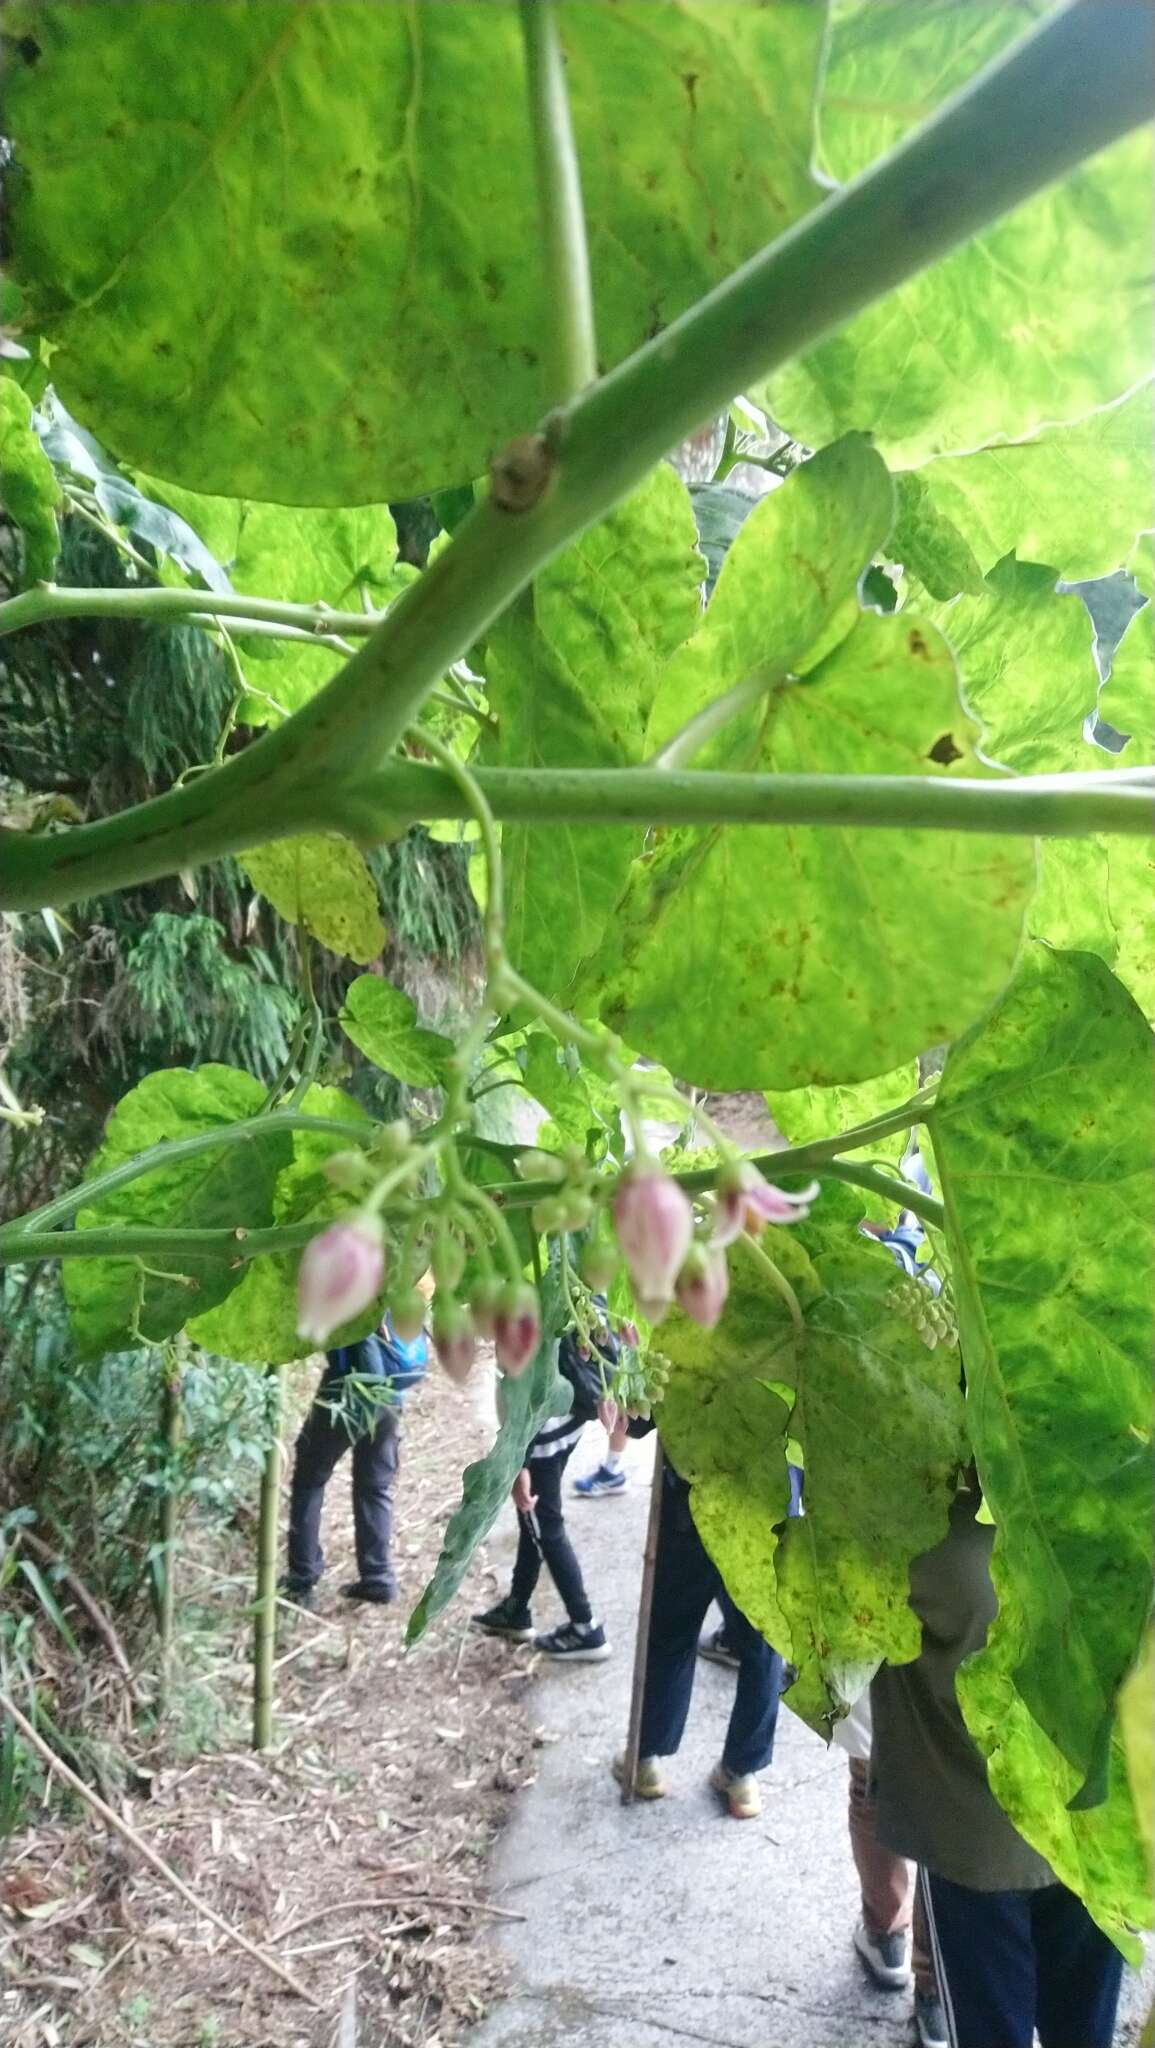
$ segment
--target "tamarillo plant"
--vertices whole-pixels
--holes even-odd
[[[254,887],[336,952],[371,965],[383,931],[363,852],[416,822],[469,836],[484,914],[485,991],[461,1036],[447,1042],[377,973],[353,981],[340,1026],[382,1071],[440,1093],[438,1114],[383,1126],[306,1063],[279,1088],[222,1064],[152,1073],[118,1105],[86,1179],[0,1231],[6,1261],[60,1260],[80,1351],[174,1335],[268,1367],[412,1309],[415,1279],[433,1268],[435,1341],[456,1378],[489,1328],[503,1366],[497,1443],[471,1468],[411,1635],[450,1597],[555,1393],[558,1331],[594,1328],[588,1271],[627,1334],[619,1393],[657,1412],[706,1542],[736,1598],[799,1670],[791,1702],[827,1729],[879,1661],[917,1653],[908,1563],[942,1535],[959,1471],[974,1461],[996,1530],[997,1624],[959,1682],[963,1709],[1007,1812],[1125,1948],[1149,1915],[1150,1881],[1115,1710],[1151,1611],[1151,948],[1144,944],[1155,808],[1151,706],[1150,9],[1100,0],[925,9],[912,1],[466,0],[453,8],[207,0],[80,10],[15,0],[8,18],[13,254],[3,485],[24,537],[27,588],[0,607],[5,633],[75,616],[194,623],[232,653],[238,691],[214,759],[157,798],[111,816],[5,832],[0,907],[38,911],[237,855]],[[112,458],[121,483],[200,537],[209,562],[162,526],[122,590],[55,586],[56,508],[84,456],[49,452],[54,406]],[[720,475],[749,452],[778,474],[733,534],[705,603],[704,506],[662,458],[712,419],[726,421]],[[935,1318],[912,1312],[886,1253],[856,1231],[862,1211],[916,1210],[950,1291]],[[703,1091],[762,1090],[789,1147],[754,1163],[669,1078]],[[1134,611],[1109,665],[1096,668],[1088,610],[1064,585],[1128,571]],[[480,1102],[499,1087],[527,1092],[549,1118],[527,1158],[482,1129]],[[423,571],[397,558],[391,505],[423,499],[438,533]],[[806,1463],[807,1516],[787,1520],[787,1440]],[[899,1172],[915,1132],[931,1193]],[[935,1079],[918,1087],[917,1057],[945,1046]],[[87,509],[115,525],[106,481]]]

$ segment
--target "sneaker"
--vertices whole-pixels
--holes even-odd
[[[627,1476],[625,1472],[612,1470],[603,1464],[584,1477],[574,1481],[573,1492],[578,1497],[589,1499],[620,1495],[627,1487]]]
[[[348,1600],[370,1604],[390,1604],[396,1597],[396,1590],[382,1581],[368,1581],[359,1579],[340,1587],[341,1595]]]
[[[283,1600],[306,1611],[314,1611],[316,1604],[314,1582],[305,1582],[293,1579],[289,1574],[284,1574],[277,1581],[277,1592]]]
[[[948,2037],[943,2006],[936,1990],[916,1987],[914,2007],[915,2027],[920,2048],[948,2048]]]
[[[743,1774],[731,1772],[721,1761],[711,1772],[709,1782],[712,1788],[725,1800],[731,1817],[739,1820],[759,1817],[762,1810],[761,1792],[756,1778],[752,1773]]]
[[[518,1642],[528,1642],[533,1640],[534,1634],[530,1610],[515,1603],[508,1595],[491,1609],[471,1616],[471,1625],[488,1635]]]
[[[537,1651],[560,1662],[580,1663],[605,1661],[612,1653],[601,1624],[578,1624],[567,1622],[553,1632],[533,1636],[533,1647]]]
[[[738,1654],[725,1637],[724,1628],[720,1627],[711,1634],[700,1641],[698,1647],[698,1654],[703,1658],[734,1670],[739,1668],[740,1660]]]
[[[660,1768],[660,1760],[654,1756],[638,1759],[634,1780],[634,1796],[644,1800],[657,1800],[667,1795],[668,1787]],[[614,1758],[612,1765],[612,1774],[620,1785],[625,1781],[625,1755]]]
[[[859,1920],[854,1930],[853,1938],[854,1946],[877,1984],[882,1988],[890,1990],[906,1989],[912,1981],[907,1942],[902,1934],[875,1935],[868,1930],[864,1921]]]

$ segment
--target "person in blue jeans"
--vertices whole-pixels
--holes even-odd
[[[314,1589],[324,1570],[320,1528],[326,1486],[341,1457],[352,1450],[352,1498],[358,1578],[340,1588],[345,1599],[383,1605],[396,1598],[397,1582],[391,1552],[394,1492],[399,1462],[404,1393],[426,1375],[429,1343],[423,1332],[407,1343],[398,1337],[387,1315],[378,1332],[359,1342],[327,1353],[325,1371],[297,1440],[290,1494],[287,1571],[281,1581],[282,1592],[297,1605],[312,1607]]]
[[[658,1760],[678,1750],[689,1713],[701,1629],[711,1603],[724,1592],[721,1574],[707,1552],[692,1517],[689,1485],[667,1461],[662,1467],[662,1489],[635,1790],[637,1797],[656,1800],[668,1791]],[[756,1818],[762,1810],[757,1774],[771,1762],[785,1668],[782,1658],[731,1601],[725,1609],[727,1634],[737,1655],[737,1684],[722,1755],[709,1780],[734,1819]],[[800,1474],[791,1467],[791,1514],[800,1511]],[[613,1772],[621,1779],[625,1760],[617,1758]]]

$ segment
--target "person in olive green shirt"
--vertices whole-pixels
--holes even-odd
[[[955,1674],[963,1660],[981,1648],[998,1607],[988,1568],[995,1528],[976,1519],[981,1499],[976,1484],[956,1496],[946,1539],[911,1564],[911,1604],[922,1624],[922,1653],[909,1665],[882,1667],[871,1685],[873,1729],[871,1776],[878,1803],[877,1836],[888,1848],[918,1864],[951,2048],[1031,2048],[1036,2032],[1042,2048],[1111,2048],[1121,1980],[1122,1957],[1079,1900],[1017,1832],[990,1790],[985,1761],[966,1728],[956,1697]]]

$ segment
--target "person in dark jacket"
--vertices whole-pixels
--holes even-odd
[[[573,1392],[568,1410],[548,1418],[531,1442],[511,1493],[518,1517],[518,1545],[509,1594],[493,1607],[472,1617],[473,1625],[483,1633],[519,1642],[533,1642],[534,1648],[557,1663],[603,1662],[611,1653],[605,1630],[594,1616],[578,1560],[565,1525],[562,1488],[564,1471],[585,1426],[598,1413],[609,1374],[599,1365],[598,1356],[612,1367],[618,1348],[608,1330],[602,1332],[596,1351],[583,1345],[576,1331],[567,1332],[558,1343],[558,1370]],[[530,1604],[544,1563],[566,1610],[567,1622],[547,1633],[535,1634]]]
[[[429,1348],[423,1332],[408,1343],[398,1337],[387,1315],[377,1334],[327,1354],[324,1374],[297,1440],[290,1494],[287,1572],[281,1582],[283,1593],[300,1606],[313,1605],[313,1590],[325,1567],[320,1534],[325,1489],[340,1458],[352,1449],[352,1497],[358,1578],[340,1588],[344,1598],[381,1605],[396,1598],[397,1584],[391,1553],[394,1491],[399,1462],[402,1411],[406,1391],[426,1374]]]
[[[878,1804],[877,1836],[890,1850],[917,1863],[951,2048],[1031,2048],[1036,2036],[1042,2048],[1108,2048],[1113,2038],[1123,1959],[1080,1900],[1018,1833],[990,1789],[985,1760],[966,1728],[954,1686],[959,1665],[982,1648],[998,1607],[988,1567],[996,1530],[978,1517],[980,1494],[972,1472],[971,1485],[955,1498],[946,1539],[910,1566],[910,1604],[923,1625],[920,1657],[902,1667],[883,1666],[872,1681],[872,1777]]]

